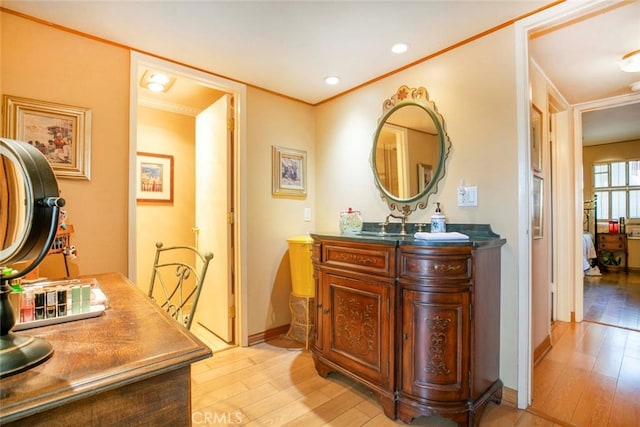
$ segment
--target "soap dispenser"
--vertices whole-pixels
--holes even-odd
[[[431,217],[431,233],[442,233],[446,231],[446,222],[445,217],[442,213],[440,208],[440,204],[438,201],[435,213]]]

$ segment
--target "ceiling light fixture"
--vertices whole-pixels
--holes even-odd
[[[336,76],[328,76],[324,78],[325,83],[329,85],[335,85],[339,83],[340,79]]]
[[[629,72],[640,72],[640,49],[626,54],[623,56],[622,60],[619,65],[622,71]]]
[[[153,71],[146,71],[142,77],[141,82],[141,86],[146,88],[154,92],[165,92],[174,84],[175,78],[170,77],[165,74]]]
[[[151,74],[147,83],[147,88],[155,92],[159,92],[163,91],[166,85],[170,81],[167,75],[156,73]]]
[[[399,54],[404,53],[408,50],[408,45],[404,43],[396,43],[398,44],[394,44],[391,49],[393,53]]]

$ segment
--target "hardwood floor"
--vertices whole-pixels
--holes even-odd
[[[403,425],[385,418],[380,406],[367,389],[338,374],[322,379],[315,371],[310,352],[302,350],[301,344],[285,339],[280,339],[246,348],[234,348],[215,353],[213,357],[194,364],[192,370],[192,425],[295,426],[382,426]],[[640,426],[640,332],[592,323],[584,322],[580,324],[557,323],[552,332],[553,348],[534,370],[534,403],[528,410],[518,410],[506,405],[489,404],[479,426],[599,426]],[[412,425],[450,426],[455,424],[438,416],[417,418]]]
[[[611,273],[603,272],[602,276],[584,276],[584,320],[633,329],[640,330],[640,273],[636,272],[622,273]]]

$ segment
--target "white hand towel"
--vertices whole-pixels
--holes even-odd
[[[413,237],[417,239],[428,240],[468,240],[470,236],[457,232],[430,233],[428,232],[416,232]]]

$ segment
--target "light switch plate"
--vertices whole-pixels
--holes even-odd
[[[311,209],[309,208],[304,208],[304,221],[308,222],[311,221]]]
[[[472,207],[478,205],[478,190],[476,185],[472,187],[459,187],[458,192],[458,207]]]

